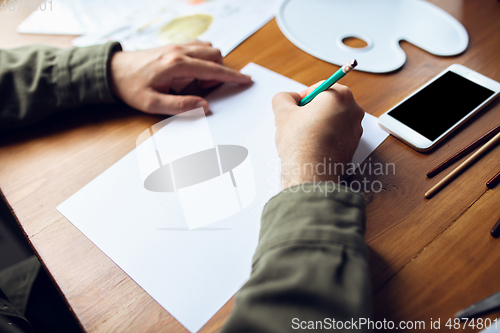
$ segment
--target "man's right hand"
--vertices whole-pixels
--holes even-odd
[[[273,98],[273,108],[275,113],[276,131],[276,146],[281,159],[282,171],[282,188],[286,188],[308,182],[331,181],[336,182],[346,176],[340,170],[347,170],[347,165],[351,161],[362,134],[361,122],[364,116],[364,110],[356,102],[350,89],[345,86],[338,84],[320,94],[306,106],[298,107],[300,100],[315,89],[321,82],[298,94],[294,93],[280,93]],[[326,162],[326,169],[317,166]],[[331,173],[328,167],[331,166]]]

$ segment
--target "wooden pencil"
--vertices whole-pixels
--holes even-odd
[[[472,155],[463,162],[433,187],[425,193],[425,198],[429,199],[443,187],[455,177],[464,170],[484,153],[493,146],[500,141],[500,133],[498,133]]]
[[[500,237],[500,220],[498,220],[498,221],[495,225],[490,232],[493,237],[496,238]]]
[[[430,171],[426,174],[429,179],[433,177],[450,166],[468,153],[484,143],[500,131],[500,125],[498,125],[476,140],[465,147],[443,162]]]
[[[494,188],[494,187],[500,183],[500,172],[498,172],[495,176],[490,179],[486,184],[486,186],[490,189]]]

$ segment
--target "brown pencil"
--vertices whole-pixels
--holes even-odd
[[[433,187],[425,193],[425,198],[429,199],[430,198],[455,177],[464,170],[484,153],[498,142],[500,142],[500,133],[498,133],[472,155],[463,162]]]
[[[494,187],[500,183],[500,172],[499,172],[487,182],[486,185],[489,189],[493,189]]]
[[[450,166],[465,155],[487,141],[492,137],[498,132],[500,131],[500,124],[476,140],[468,145],[452,156],[437,166],[426,174],[429,179],[433,177]]]
[[[490,233],[491,233],[491,234],[494,238],[498,238],[500,235],[500,220],[498,220],[498,221],[492,229]]]

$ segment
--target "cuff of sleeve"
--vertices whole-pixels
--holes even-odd
[[[299,185],[284,190],[268,202],[263,211],[259,245],[254,256],[254,265],[267,250],[287,245],[322,246],[329,244],[345,246],[366,256],[366,246],[363,238],[365,218],[364,201],[363,195],[351,191],[345,187],[334,183],[323,183],[319,182]]]
[[[113,103],[117,101],[114,96],[110,86],[109,63],[113,53],[122,50],[121,45],[117,42],[109,42],[105,44],[71,49],[67,52],[61,52],[60,57],[57,63],[54,77],[57,94],[57,106],[61,108],[68,108],[80,106],[84,104]]]

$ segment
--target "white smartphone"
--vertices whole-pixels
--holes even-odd
[[[428,151],[491,101],[500,93],[500,83],[459,64],[453,64],[428,82],[401,102],[379,117],[379,123],[382,127],[417,151]]]

